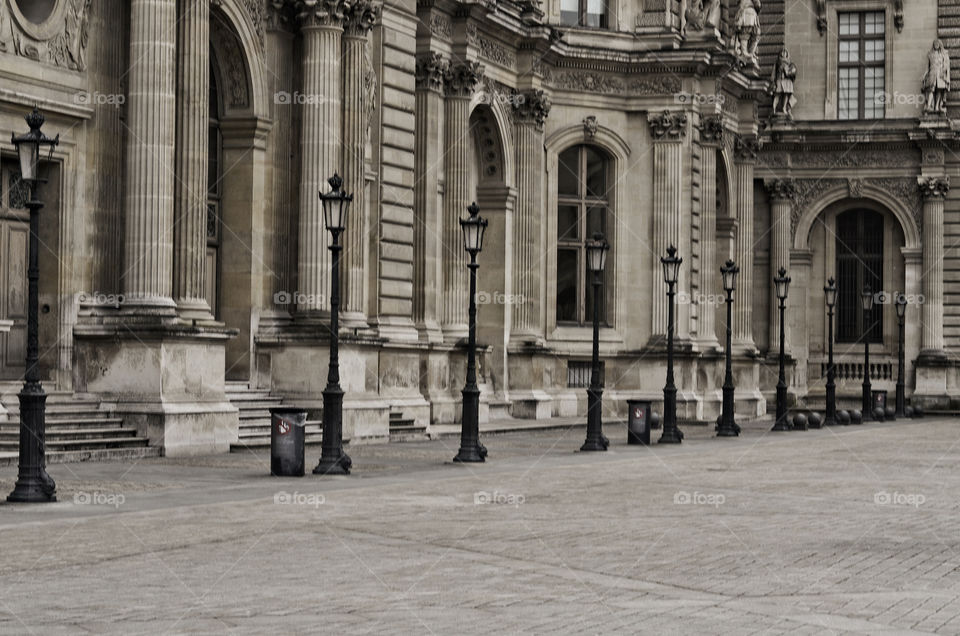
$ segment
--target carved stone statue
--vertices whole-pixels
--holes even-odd
[[[937,38],[928,54],[928,68],[922,79],[922,89],[926,98],[926,102],[924,112],[927,114],[946,115],[946,102],[947,94],[950,88],[950,58],[941,41]]]
[[[684,18],[681,27],[681,34],[686,35],[687,30],[701,31],[706,27],[716,26],[718,19],[719,0],[687,0],[687,5],[683,17]]]
[[[794,81],[797,75],[797,66],[791,61],[788,49],[782,49],[774,67],[772,79],[773,105],[773,117],[792,117],[792,107],[795,102],[794,96]]]
[[[761,32],[760,27],[759,12],[761,8],[760,0],[740,0],[734,22],[735,32],[733,37],[734,53],[743,60],[751,62],[755,66],[759,66],[757,55],[757,48]]]

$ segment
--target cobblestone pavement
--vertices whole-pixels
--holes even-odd
[[[42,506],[0,505],[0,633],[340,633],[411,634],[535,633],[760,634],[797,633],[960,633],[960,427],[957,420],[929,419],[768,435],[769,423],[749,425],[740,439],[715,439],[707,429],[689,429],[683,446],[627,447],[623,425],[606,430],[614,443],[607,453],[576,454],[584,428],[485,437],[491,460],[480,466],[450,465],[458,440],[351,447],[357,474],[343,478],[271,479],[264,454],[247,453],[208,458],[52,466],[61,502]],[[10,490],[16,469],[0,470],[0,487]]]

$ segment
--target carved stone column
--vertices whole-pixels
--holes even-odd
[[[127,307],[162,314],[173,314],[176,308],[172,298],[172,278],[174,187],[173,173],[176,123],[175,109],[176,49],[176,0],[132,0],[130,7],[130,60],[127,120],[128,129],[126,154],[125,237],[125,256],[123,286]]]
[[[416,60],[415,127],[415,164],[414,287],[413,310],[415,324],[422,340],[435,342],[442,340],[439,311],[443,276],[443,256],[442,247],[443,223],[438,197],[439,188],[438,165],[442,156],[440,123],[442,118],[444,79],[448,65],[440,53],[431,52]]]
[[[335,172],[341,173],[341,107],[341,46],[345,5],[344,0],[298,0],[296,6],[302,33],[302,106],[299,243],[298,250],[298,314],[329,310],[330,255],[327,247],[329,238],[323,224],[322,209],[318,193],[330,190],[326,180]]]
[[[717,228],[716,208],[717,176],[716,162],[718,150],[723,146],[723,125],[720,116],[709,116],[701,121],[700,138],[702,148],[701,163],[701,230],[700,239],[701,249],[699,291],[709,296],[720,293],[719,274],[716,264]],[[698,316],[698,338],[703,346],[708,347],[720,346],[716,334],[716,308],[711,304],[700,304]]]
[[[176,188],[174,234],[174,267],[173,292],[180,317],[187,319],[212,319],[210,307],[205,297],[209,116],[209,1],[178,0],[177,86],[179,95],[176,118]]]
[[[765,186],[768,192],[771,205],[771,221],[770,274],[768,278],[769,301],[769,351],[771,356],[779,352],[779,302],[776,296],[773,279],[781,267],[790,271],[790,241],[792,204],[796,194],[796,184],[790,179],[775,179],[766,182]],[[789,332],[789,322],[786,322],[786,347],[790,349]],[[744,294],[739,298],[746,299]],[[788,297],[787,304],[791,303]],[[798,303],[796,307],[803,306]]]
[[[944,242],[943,238],[944,226],[944,199],[949,189],[949,176],[941,177],[918,177],[918,183],[923,199],[922,227],[923,253],[923,265],[922,288],[923,292],[921,356],[944,357],[943,317],[944,269]]]
[[[667,334],[668,320],[668,309],[667,286],[663,279],[660,258],[666,255],[668,246],[672,244],[677,247],[680,256],[690,263],[690,254],[685,254],[681,240],[682,209],[684,192],[683,183],[683,139],[686,135],[687,117],[684,113],[664,111],[660,113],[649,113],[648,118],[654,147],[653,212],[652,233],[653,251],[652,336],[659,337]],[[678,279],[677,292],[685,287]],[[681,280],[686,277],[681,266]]]
[[[515,134],[517,165],[517,189],[519,194],[513,219],[513,238],[512,289],[519,299],[512,304],[511,337],[525,341],[542,337],[540,330],[542,320],[540,298],[539,294],[543,261],[540,233],[544,222],[542,195],[544,171],[543,166],[543,140],[544,123],[552,104],[542,90],[531,90],[519,94],[514,107],[516,117]]]
[[[442,242],[443,264],[443,305],[442,324],[445,340],[459,340],[467,335],[467,287],[466,254],[464,250],[458,220],[466,214],[465,210],[471,202],[469,189],[470,171],[473,167],[473,159],[470,155],[469,133],[469,107],[471,97],[478,82],[482,79],[483,67],[478,62],[456,61],[450,64],[445,76],[446,97],[444,142],[445,156],[445,187]]]
[[[754,201],[753,190],[754,168],[759,147],[756,136],[740,136],[735,139],[736,177],[737,196],[736,196],[738,227],[735,243],[735,260],[740,269],[737,285],[737,299],[734,304],[733,323],[733,344],[736,349],[754,351],[755,347],[752,330],[752,311],[753,305],[750,301],[753,291],[754,217]]]
[[[344,89],[343,116],[343,157],[342,166],[345,191],[354,195],[348,228],[344,235],[345,243],[343,277],[344,284],[342,325],[349,327],[367,327],[367,264],[369,257],[369,229],[370,223],[365,192],[365,155],[369,126],[370,98],[367,94],[367,83],[376,79],[369,76],[373,71],[369,61],[368,35],[379,15],[381,5],[370,0],[360,0],[351,5],[346,15],[343,43]]]

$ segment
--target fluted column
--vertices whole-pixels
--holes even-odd
[[[724,129],[720,116],[708,116],[702,120],[700,130],[700,140],[702,148],[701,159],[701,232],[700,236],[701,262],[698,286],[701,293],[709,296],[720,293],[719,274],[716,264],[716,232],[717,152],[722,146]],[[698,307],[698,338],[703,346],[719,346],[715,322],[716,313],[714,305],[701,303]]]
[[[130,59],[128,99],[126,162],[127,184],[125,198],[125,259],[122,279],[127,308],[150,308],[159,313],[173,313],[172,282],[174,179],[173,171],[176,122],[175,99],[176,59],[176,0],[132,0],[130,7]]]
[[[752,312],[753,304],[750,300],[753,294],[754,204],[753,188],[754,168],[759,147],[756,137],[750,136],[739,136],[735,140],[737,194],[736,198],[738,227],[735,243],[735,260],[740,269],[739,279],[737,283],[738,301],[734,303],[732,333],[734,347],[751,351],[756,349],[752,331]]]
[[[469,133],[469,107],[472,94],[483,73],[483,66],[476,62],[456,61],[450,64],[445,76],[446,93],[444,142],[445,154],[445,187],[442,242],[443,264],[443,301],[442,326],[445,340],[457,340],[467,335],[467,281],[466,258],[458,220],[466,214],[465,210],[471,202],[470,183],[470,171],[474,168],[473,159],[470,155]]]
[[[345,191],[354,195],[348,227],[344,235],[345,248],[342,258],[344,291],[342,295],[344,327],[366,327],[367,307],[367,296],[366,288],[370,222],[365,194],[365,155],[369,125],[369,100],[366,89],[372,70],[369,65],[368,35],[379,15],[381,4],[369,0],[359,0],[351,5],[346,15],[343,42],[343,174]]]
[[[336,172],[341,173],[342,114],[341,93],[341,50],[345,4],[344,0],[297,0],[297,9],[302,31],[302,114],[300,184],[300,218],[299,223],[297,312],[303,314],[329,309],[330,254],[327,248],[329,238],[324,226],[322,209],[318,193],[330,190],[327,179]],[[346,234],[354,233],[349,224],[356,208],[352,204]]]
[[[789,179],[775,179],[765,182],[771,206],[771,230],[770,269],[767,284],[769,292],[769,350],[771,354],[779,351],[779,302],[776,296],[773,278],[781,267],[787,270],[789,276],[790,264],[790,241],[792,204],[796,194],[795,183]],[[785,328],[787,345],[789,349],[789,321]]]
[[[519,194],[513,218],[513,240],[512,289],[518,300],[512,304],[511,337],[526,340],[542,337],[540,332],[541,318],[541,305],[539,295],[543,257],[540,236],[544,220],[542,197],[544,171],[543,166],[543,139],[544,123],[552,104],[542,90],[531,90],[518,94],[514,107],[516,118],[515,135],[517,166],[517,189]]]
[[[944,356],[943,318],[944,262],[944,199],[949,189],[949,176],[940,177],[918,177],[918,183],[923,199],[923,209],[922,216],[923,264],[922,287],[923,293],[921,355]]]
[[[432,52],[417,58],[415,70],[416,85],[415,102],[415,156],[414,211],[415,215],[414,236],[414,280],[413,315],[421,340],[432,341],[442,340],[439,311],[441,303],[443,260],[442,245],[443,221],[438,200],[439,183],[438,176],[438,163],[442,155],[440,123],[442,119],[444,80],[448,65],[440,53]]]
[[[189,319],[212,319],[212,314],[205,293],[206,235],[208,173],[209,105],[209,0],[178,0],[177,90],[178,94],[176,121],[176,194],[174,214],[174,269],[173,292],[179,316]]]
[[[666,255],[668,246],[673,244],[678,250],[678,255],[690,262],[689,254],[685,254],[680,240],[681,234],[683,194],[683,148],[682,141],[686,134],[687,116],[679,112],[664,111],[660,113],[650,113],[648,117],[654,148],[653,208],[652,233],[653,253],[652,335],[658,337],[667,334],[668,318],[667,286],[663,279],[660,258]],[[683,285],[678,284],[677,291],[683,289]],[[685,269],[681,266],[681,278]]]

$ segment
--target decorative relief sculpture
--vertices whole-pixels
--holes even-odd
[[[733,37],[734,53],[745,63],[749,63],[758,68],[757,48],[761,31],[760,26],[759,13],[761,6],[760,0],[740,0],[734,22],[735,31]]]
[[[922,89],[926,98],[924,113],[930,115],[946,115],[946,101],[950,86],[950,58],[941,41],[937,38],[928,54],[928,67],[922,79]]]
[[[298,18],[305,26],[329,26],[342,24],[349,6],[345,0],[296,0],[295,6]]]
[[[40,62],[78,71],[84,71],[86,67],[86,48],[89,40],[88,19],[92,0],[62,0],[67,4],[62,12],[51,14],[63,22],[49,37],[38,39],[24,28],[21,22],[27,19],[20,15],[13,14],[6,1],[0,1],[0,52],[8,52]]]
[[[898,32],[902,32],[904,25],[903,4],[903,0],[894,0],[894,25]]]
[[[765,187],[771,200],[794,200],[797,196],[797,186],[793,179],[774,179],[765,181]]]
[[[717,144],[722,145],[723,141],[723,134],[724,130],[722,121],[719,116],[708,116],[703,118],[701,122],[700,133],[701,143]]]
[[[378,19],[382,8],[381,3],[370,0],[356,0],[349,5],[345,12],[344,21],[344,27],[347,32],[358,35],[366,35],[371,30]]]
[[[759,141],[757,137],[753,135],[736,135],[734,142],[734,150],[736,158],[741,161],[752,161],[756,160],[760,147]]]
[[[593,140],[598,130],[599,124],[596,116],[591,115],[583,119],[584,135],[587,140]]]
[[[817,27],[818,31],[821,36],[825,35],[827,28],[826,5],[826,0],[816,0],[817,18]]]
[[[923,176],[917,177],[917,183],[922,199],[937,198],[944,198],[947,194],[949,190],[949,176]]]
[[[673,112],[665,110],[661,113],[648,115],[648,120],[651,130],[651,134],[654,140],[678,140],[684,136],[686,132],[687,116],[684,112]]]
[[[415,73],[416,89],[432,90],[442,92],[446,72],[448,68],[448,64],[444,59],[441,53],[435,52],[431,52],[421,56],[416,59]]]
[[[516,117],[522,121],[529,121],[534,123],[538,129],[542,129],[552,105],[548,96],[541,90],[534,89],[518,94],[517,98],[514,102],[514,109]]]
[[[792,118],[792,108],[795,102],[794,93],[794,84],[797,74],[797,66],[791,61],[788,49],[782,49],[773,70],[772,80],[773,102],[773,117]]]
[[[864,183],[862,179],[858,178],[848,178],[847,182],[849,194],[850,197],[856,199],[862,198],[863,194],[863,189]]]
[[[445,73],[445,82],[447,93],[454,96],[469,97],[473,92],[478,82],[482,80],[484,72],[484,67],[479,62],[473,61],[458,61],[450,63]]]
[[[684,18],[681,27],[681,34],[686,35],[687,30],[697,31],[701,31],[708,27],[715,27],[719,21],[719,16],[720,4],[719,0],[687,0],[687,7],[684,13]]]

